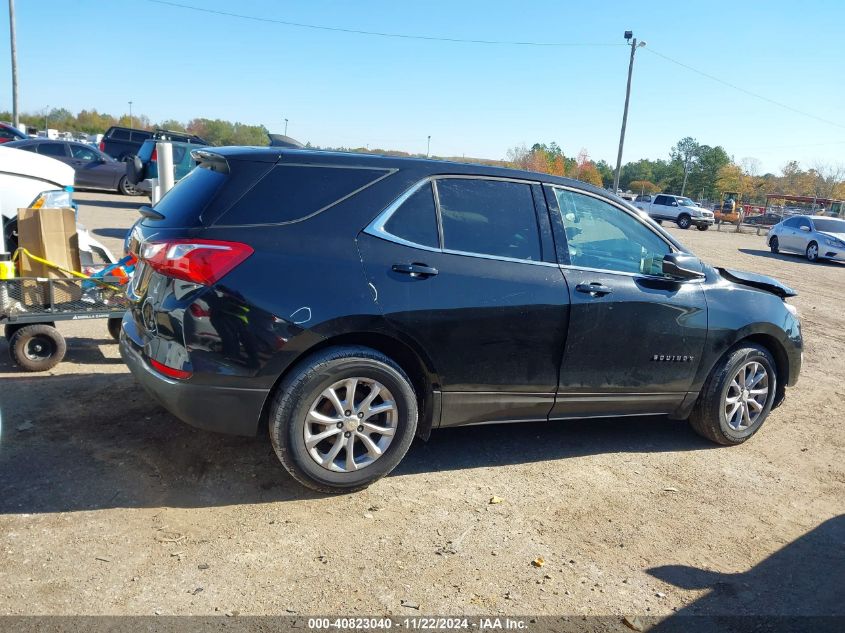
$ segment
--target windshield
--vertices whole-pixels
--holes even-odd
[[[814,218],[813,222],[817,231],[832,233],[845,233],[845,220],[828,218],[818,219]]]
[[[688,198],[683,197],[685,198],[677,198],[677,201],[680,206],[688,206],[692,207],[697,205],[690,199]]]

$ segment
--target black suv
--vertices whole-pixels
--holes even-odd
[[[168,140],[192,143],[200,145],[210,145],[206,141],[196,135],[185,132],[172,131],[159,128],[153,131],[117,126],[112,126],[107,130],[99,144],[99,150],[116,159],[122,161],[131,155],[137,154],[142,144],[148,139],[163,140]]]
[[[122,321],[121,354],[141,384],[180,419],[204,429],[250,435],[267,426],[277,455],[296,480],[326,493],[358,489],[391,472],[416,436],[427,437],[432,428],[482,423],[661,414],[690,421],[697,432],[721,444],[739,444],[755,434],[800,372],[802,340],[795,308],[784,300],[795,293],[769,277],[710,267],[700,261],[640,211],[598,188],[545,174],[427,160],[288,149],[230,148],[193,151],[200,164],[133,227],[128,245],[141,259],[128,292],[133,306]]]

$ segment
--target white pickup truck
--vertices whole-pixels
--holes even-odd
[[[666,220],[675,222],[679,228],[686,229],[693,225],[702,231],[707,230],[714,222],[714,213],[699,206],[688,197],[666,194],[648,194],[635,197],[634,205],[647,213],[652,218],[658,221]]]

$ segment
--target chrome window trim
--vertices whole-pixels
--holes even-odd
[[[679,252],[663,235],[656,231],[637,214],[623,206],[609,199],[589,191],[569,186],[549,183],[548,185],[554,189],[561,189],[588,196],[596,199],[620,210],[632,218],[649,231],[656,236],[668,246],[671,252]]]
[[[558,263],[522,259],[449,249],[444,248],[444,239],[439,199],[437,188],[437,180],[446,179],[465,179],[502,181],[529,185],[542,183],[538,181],[478,175],[470,175],[450,174],[429,176],[414,184],[391,203],[365,228],[363,232],[381,239],[405,246],[431,252],[439,252],[443,254],[463,256],[496,261],[552,267],[558,267]],[[392,216],[404,202],[420,189],[428,183],[431,183],[435,206],[440,248],[436,248],[412,242],[396,236],[385,230],[385,226]]]

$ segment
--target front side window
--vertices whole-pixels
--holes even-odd
[[[494,180],[458,178],[445,178],[436,180],[445,249],[521,260],[538,261],[542,259],[538,225],[530,185],[523,183]]]
[[[655,198],[655,204],[657,205],[661,205],[666,206],[670,204],[670,199],[666,196],[660,195]]]
[[[811,229],[812,228],[809,220],[805,218],[800,218],[798,222],[798,229],[802,228],[807,227],[805,228]]]
[[[791,218],[784,221],[784,226],[786,227],[793,228],[797,228],[799,224],[799,219],[797,218]]]
[[[78,145],[70,145],[71,153],[74,159],[89,161],[93,161],[99,159],[99,154],[91,148]]]
[[[669,244],[632,216],[618,208],[599,199],[567,190],[554,189],[562,216],[567,240],[569,263],[574,266],[603,270],[661,276],[663,257],[672,251]]]
[[[390,217],[384,227],[385,231],[408,242],[438,249],[439,245],[436,210],[431,183],[427,182],[405,200],[401,205]]]

